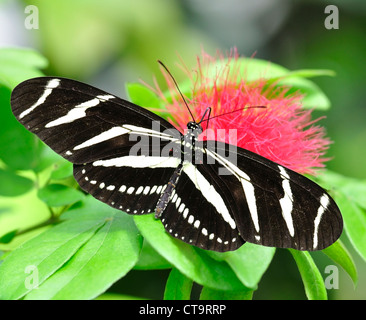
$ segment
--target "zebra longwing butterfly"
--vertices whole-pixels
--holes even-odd
[[[167,121],[155,114],[139,106],[81,82],[63,78],[41,77],[22,82],[12,91],[11,104],[14,115],[27,129],[34,133],[56,152],[74,164],[74,176],[82,189],[111,206],[127,213],[137,215],[155,213],[171,236],[204,249],[223,252],[237,249],[247,241],[259,245],[306,250],[320,250],[329,246],[339,238],[343,227],[342,216],[334,200],[319,186],[305,177],[295,172],[247,150],[217,141],[199,141],[198,136],[202,131],[200,123],[190,121],[185,135],[178,131]]]

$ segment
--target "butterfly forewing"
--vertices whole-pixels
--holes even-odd
[[[55,151],[73,163],[83,163],[118,154],[120,148],[129,149],[137,141],[129,138],[132,131],[139,135],[155,132],[158,138],[162,137],[172,140],[180,140],[180,133],[165,120],[145,109],[98,89],[77,81],[61,78],[42,77],[28,80],[18,85],[12,92],[11,101],[13,113],[26,128],[36,134]]]
[[[168,122],[149,111],[91,86],[70,79],[43,77],[28,80],[17,86],[12,93],[11,103],[14,115],[29,130],[36,134],[55,151],[74,163],[74,176],[82,188],[96,198],[116,208],[132,214],[145,214],[153,212],[157,201],[165,185],[179,162],[172,152],[169,153],[171,143],[180,142],[181,134]],[[164,158],[160,157],[164,148],[168,150]]]
[[[247,150],[237,148],[236,154],[229,157],[236,157],[236,164],[230,163],[221,155],[230,153],[229,145],[217,141],[215,150],[209,148],[209,152],[220,162],[226,165],[233,175],[221,175],[221,179],[232,186],[232,193],[235,198],[236,208],[234,206],[232,211],[240,233],[245,241],[263,245],[302,250],[319,250],[328,246],[337,240],[342,232],[343,224],[341,214],[333,199],[319,186],[307,178],[269,160]],[[235,176],[236,182],[232,181]]]

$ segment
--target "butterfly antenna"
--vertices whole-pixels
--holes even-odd
[[[208,119],[203,119],[202,117],[202,121],[201,119],[200,123],[206,121],[210,121],[208,120],[212,119],[222,116],[234,113],[245,109],[258,108],[266,108],[266,106],[247,106],[242,108],[241,108],[228,112],[211,117],[206,118]],[[206,112],[205,110],[205,112],[204,115]]]
[[[180,90],[178,85],[175,79],[166,66],[159,60],[157,60],[160,65],[164,68],[173,81],[181,97],[189,112],[191,116],[193,121],[195,122],[194,117],[181,91]]]
[[[201,119],[198,123],[199,124],[200,124],[204,121],[207,121],[206,129],[207,131],[209,123],[211,111],[211,107],[207,107]],[[207,111],[208,113],[208,115],[206,120],[203,119],[205,118]]]

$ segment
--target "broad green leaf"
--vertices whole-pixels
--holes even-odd
[[[187,277],[200,284],[212,288],[222,290],[242,290],[246,289],[225,261],[218,261],[208,255],[205,251],[189,245],[170,236],[165,230],[160,220],[155,220],[153,215],[142,215],[140,216],[134,216],[135,223],[142,234],[149,242],[157,252],[173,265],[183,274]]]
[[[18,196],[27,192],[33,188],[35,183],[31,180],[25,177],[21,176],[18,175],[13,172],[6,170],[4,170],[0,168],[0,195],[9,197],[10,196]]]
[[[296,70],[288,72],[285,76],[287,78],[294,77],[309,78],[321,76],[335,76],[336,74],[333,70],[325,69],[298,69],[300,70]]]
[[[146,300],[146,298],[138,297],[129,295],[113,293],[107,292],[95,298],[94,300]]]
[[[331,190],[333,189],[340,190],[346,195],[349,200],[354,202],[365,209],[366,209],[366,196],[365,198],[366,190],[366,179],[358,179],[351,177],[344,176],[340,174],[328,170],[321,172],[323,173],[315,178],[318,180],[326,187]]]
[[[11,253],[0,266],[0,280],[1,286],[0,295],[0,299],[10,300],[19,299],[33,289],[27,285],[27,280],[30,275],[27,270],[31,269],[36,270],[39,285],[40,285],[67,262],[81,246],[85,244],[104,223],[104,221],[98,221],[98,223],[92,220],[86,221],[82,221],[70,220],[54,227],[34,238],[28,241]]]
[[[277,85],[281,86],[284,85],[290,87],[290,90],[288,90],[287,94],[292,94],[299,91],[303,96],[302,102],[303,108],[323,110],[329,109],[331,104],[328,98],[315,83],[307,79],[299,77],[290,77],[278,81]]]
[[[25,80],[30,78],[42,76],[43,75],[39,70],[45,68],[48,64],[47,60],[37,52],[33,50],[29,49],[11,48],[2,48],[0,51],[0,63],[1,67],[0,74],[0,84],[5,84],[8,88],[13,89],[16,85]]]
[[[1,284],[0,299],[18,299],[25,296],[26,299],[91,299],[103,293],[107,288],[131,269],[136,262],[142,245],[140,237],[131,217],[100,202],[91,197],[87,197],[78,207],[68,211],[63,216],[66,220],[25,243],[9,255],[0,266],[0,278]],[[27,280],[30,275],[24,271],[29,266],[36,267],[38,274],[38,289],[26,287]]]
[[[223,260],[227,262],[233,270],[244,285],[249,288],[255,289],[266,270],[271,262],[275,252],[275,248],[260,246],[254,244],[246,243],[241,247],[234,251],[215,254],[221,256]]]
[[[0,220],[0,236],[4,235],[12,231],[17,230],[21,232],[41,223],[49,219],[50,215],[49,208],[37,196],[37,192],[36,188],[32,188],[30,191],[19,196],[15,197],[1,197]],[[38,234],[43,229],[31,231],[20,235],[17,234],[15,238],[8,244],[0,244],[0,250],[13,250],[25,241]]]
[[[325,286],[324,281],[319,270],[315,264],[309,252],[303,251],[298,251],[293,249],[289,249],[296,263],[300,273],[304,286],[306,295],[309,300],[327,300],[327,294]]]
[[[340,240],[338,240],[332,245],[327,248],[322,250],[323,254],[324,253],[335,262],[337,263],[348,273],[352,280],[355,287],[357,284],[358,278],[356,266],[350,254],[344,245]]]
[[[130,100],[132,102],[142,107],[151,108],[160,108],[161,105],[160,100],[155,93],[145,86],[141,84],[137,83],[128,83],[126,86],[127,93]]]
[[[54,169],[51,174],[50,178],[53,179],[58,180],[67,178],[73,175],[73,164],[70,162],[63,160],[61,160],[54,164]]]
[[[172,267],[171,264],[158,253],[153,248],[146,239],[144,239],[143,244],[143,246],[138,261],[134,267],[134,269],[140,270],[163,269],[167,269]]]
[[[251,300],[253,295],[253,291],[251,290],[235,291],[227,291],[211,289],[212,288],[203,287],[201,292],[200,299],[201,300]]]
[[[48,205],[48,206],[53,207],[68,205],[81,200],[84,198],[84,194],[80,191],[62,184],[51,184],[46,186],[38,191],[38,197]]]
[[[0,243],[7,243],[11,242],[16,235],[17,234],[17,230],[13,230],[5,234],[0,237]]]
[[[164,295],[164,300],[190,300],[190,298],[193,282],[192,280],[188,278],[177,269],[173,268],[170,273],[166,285]]]
[[[8,167],[14,170],[25,170],[32,169],[37,166],[44,146],[36,136],[25,129],[16,119],[12,113],[10,106],[10,89],[0,86],[0,117],[1,121],[0,132],[0,139],[1,143],[0,148],[0,158]]]
[[[304,95],[303,102],[303,108],[313,108],[323,110],[330,108],[330,102],[328,98],[316,84],[304,77],[310,77],[324,75],[335,75],[329,70],[301,70],[291,71],[281,66],[265,60],[250,58],[241,58],[240,61],[242,65],[241,69],[246,76],[247,81],[254,81],[262,78],[266,79],[271,83],[276,82],[276,86],[280,86],[285,85],[291,88],[287,93],[290,94],[298,91],[300,93]]]
[[[366,181],[348,177],[327,170],[317,177],[316,179],[322,185],[328,189],[334,194],[334,198],[341,211],[344,222],[344,228],[352,244],[361,257],[366,261],[366,196],[365,198],[366,190]],[[350,277],[354,280],[354,275]]]
[[[346,195],[342,192],[337,192],[335,195],[335,199],[341,211],[344,221],[344,227],[349,238],[352,244],[355,249],[366,262],[366,210],[362,208],[353,201],[349,199],[348,195]]]
[[[330,101],[320,88],[313,82],[305,78],[317,76],[332,76],[335,74],[330,70],[321,69],[317,70],[312,69],[306,70],[299,70],[291,71],[277,64],[264,60],[252,58],[238,58],[238,68],[230,68],[228,73],[228,68],[233,65],[226,60],[220,60],[208,66],[202,66],[204,75],[212,79],[217,81],[218,88],[225,82],[228,74],[237,82],[244,80],[247,82],[253,82],[264,78],[269,84],[273,84],[275,88],[279,86],[286,86],[290,88],[287,94],[291,94],[297,92],[304,96],[302,102],[304,108],[310,108],[314,109],[325,110],[330,107]],[[179,84],[181,91],[189,97],[192,95],[189,89],[196,80],[194,79],[185,81]],[[163,94],[169,99],[171,93],[167,91]]]
[[[124,213],[116,213],[109,218],[105,218],[105,223],[93,235],[74,255],[70,260],[48,279],[36,290],[32,290],[24,299],[92,299],[104,292],[116,281],[122,277],[132,269],[138,258],[141,247],[141,238],[137,235],[137,231],[132,219]]]

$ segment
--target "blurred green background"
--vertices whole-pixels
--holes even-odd
[[[327,116],[321,123],[327,128],[328,136],[334,141],[327,155],[333,159],[326,165],[329,169],[351,177],[366,179],[366,119],[365,96],[366,46],[366,2],[362,0],[335,1],[237,0],[123,0],[74,0],[4,1],[0,2],[0,47],[31,47],[41,52],[50,62],[45,74],[74,78],[88,83],[125,98],[125,82],[137,82],[141,79],[152,85],[154,76],[158,79],[160,86],[164,87],[157,62],[158,58],[168,66],[178,81],[184,79],[185,75],[176,65],[180,56],[187,66],[193,66],[202,48],[212,56],[219,49],[225,52],[236,45],[240,54],[269,60],[291,69],[318,68],[335,70],[336,77],[321,77],[313,79],[327,95],[332,103],[332,108],[326,112],[316,112],[314,116]],[[301,299],[305,297],[300,277],[293,260],[287,250],[279,250],[254,297],[260,299]],[[163,271],[134,271],[114,285],[109,291],[161,299],[167,273]],[[353,253],[359,269],[359,284],[355,291],[349,277],[340,270],[339,290],[329,290],[329,297],[333,299],[366,299],[366,264]],[[328,4],[336,5],[339,10],[339,29],[328,30],[324,24],[326,17],[325,9]],[[34,5],[38,11],[38,29],[30,29],[26,22],[29,17],[29,5]],[[324,256],[315,254],[321,271],[330,263]]]

